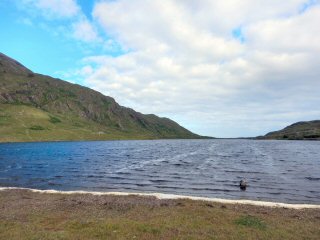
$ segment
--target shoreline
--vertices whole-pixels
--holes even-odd
[[[274,202],[251,200],[235,200],[218,198],[202,197],[172,194],[158,193],[142,193],[136,192],[138,193],[128,192],[106,192],[84,191],[70,191],[48,190],[43,190],[27,188],[17,187],[0,187],[0,191],[20,190],[24,190],[29,191],[34,193],[51,194],[73,195],[76,194],[87,194],[97,196],[129,196],[150,197],[154,197],[160,200],[181,200],[185,199],[197,201],[202,201],[215,203],[230,204],[250,205],[255,206],[267,207],[276,208],[301,209],[320,209],[320,204],[295,204],[278,202]]]
[[[0,144],[22,143],[54,143],[73,142],[91,142],[110,141],[148,141],[167,140],[213,140],[218,139],[220,138],[216,138],[212,137],[213,138],[140,138],[142,139],[136,138],[132,138],[106,139],[84,139],[64,140],[41,140],[21,141],[1,141],[0,139]]]
[[[202,138],[140,138],[142,139],[137,138],[133,138],[133,139],[129,138],[109,139],[83,139],[63,140],[59,139],[55,140],[41,140],[19,141],[4,141],[0,140],[0,144],[5,144],[24,143],[48,143],[79,142],[90,142],[111,141],[147,141],[168,140],[247,140],[252,141],[250,140],[265,141],[316,141],[320,141],[320,139],[271,139],[249,138],[244,137],[234,138],[229,138],[209,137],[206,137]]]

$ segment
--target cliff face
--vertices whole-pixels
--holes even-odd
[[[295,123],[279,131],[270,132],[264,136],[258,138],[267,139],[278,139],[299,140],[320,140],[320,120],[317,120],[313,121],[301,122]]]
[[[64,130],[70,132],[74,127],[78,125],[79,130],[86,130],[91,133],[87,138],[83,136],[79,139],[92,139],[92,133],[96,131],[103,133],[98,135],[97,139],[147,139],[170,138],[199,138],[201,137],[189,131],[170,119],[157,117],[156,115],[147,115],[137,112],[132,109],[121,106],[112,98],[91,89],[47,76],[34,73],[18,62],[10,58],[3,54],[0,55],[0,134],[4,127],[10,127],[10,118],[13,122],[16,120],[30,132],[30,124],[21,116],[15,111],[23,111],[17,109],[17,105],[21,108],[25,107],[30,110],[41,111],[47,114],[49,119],[55,118],[59,120],[53,125],[48,126],[42,122],[37,123],[37,119],[32,119],[32,124],[44,128],[41,132],[49,131],[54,128],[57,130],[65,124]],[[14,141],[25,140],[22,133],[21,136],[14,139]],[[66,139],[62,136],[53,139],[49,138],[48,140],[62,140]],[[74,138],[68,137],[67,139],[77,140],[76,133]],[[10,132],[7,133],[6,139],[10,138]],[[13,129],[12,135],[16,134]],[[1,108],[3,116],[1,118]],[[38,140],[33,137],[32,140]]]

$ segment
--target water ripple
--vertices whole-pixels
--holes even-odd
[[[45,189],[68,190],[119,191],[157,192],[192,195],[196,196],[277,201],[296,203],[320,203],[320,159],[319,142],[309,141],[275,141],[229,140],[154,140],[152,141],[121,141],[28,143],[0,144],[0,186],[8,186],[29,187]],[[240,191],[238,184],[242,178],[247,178],[248,184],[247,191]]]

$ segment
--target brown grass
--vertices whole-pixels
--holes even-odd
[[[261,207],[245,205],[212,203],[200,201],[184,200],[160,200],[153,197],[123,196],[96,196],[88,194],[76,194],[72,195],[35,193],[25,190],[8,190],[0,192],[0,239],[319,239],[320,233],[320,209],[296,210],[290,209]]]

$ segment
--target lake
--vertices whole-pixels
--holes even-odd
[[[5,187],[9,186],[42,189],[104,191],[155,192],[232,199],[247,199],[294,203],[313,203],[320,204],[320,142],[312,141],[279,141],[247,140],[148,140],[144,141],[115,141],[69,142],[15,143],[0,143],[0,186]],[[239,190],[239,182],[243,177],[247,179],[249,185],[246,191]]]

